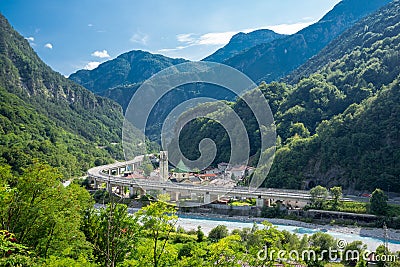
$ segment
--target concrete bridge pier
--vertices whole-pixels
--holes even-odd
[[[98,183],[96,179],[93,179],[93,189],[96,190],[98,189]]]
[[[112,190],[112,185],[108,180],[106,183],[106,189],[110,194]]]
[[[205,192],[204,195],[204,204],[212,203],[211,202],[211,196],[209,192]]]
[[[129,197],[133,197],[135,194],[134,187],[133,186],[129,186]]]
[[[265,204],[265,200],[263,199],[261,195],[259,195],[257,199],[256,197],[256,207],[261,208],[263,208]]]
[[[173,201],[178,201],[179,199],[179,197],[180,193],[178,192],[170,192],[170,196],[171,196],[170,200]]]

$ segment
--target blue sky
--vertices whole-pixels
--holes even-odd
[[[232,35],[240,31],[247,32],[262,28],[268,28],[280,33],[293,33],[318,20],[341,0],[253,0],[249,1],[235,0],[204,0],[200,1],[186,0],[41,0],[0,0],[0,11],[9,21],[16,30],[29,40],[30,44],[43,60],[58,72],[68,75],[81,68],[92,68],[127,51],[139,49],[174,57],[181,57],[192,60],[200,60],[226,44]]]

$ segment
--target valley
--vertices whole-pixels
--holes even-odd
[[[49,15],[37,19],[28,27],[21,27],[17,6],[26,11],[19,1],[0,4],[0,266],[230,266],[316,266],[344,267],[357,266],[399,266],[400,248],[400,0],[335,0],[329,10],[317,19],[297,18],[304,26],[295,32],[285,33],[264,27],[241,27],[242,31],[222,31],[223,27],[234,22],[227,18],[216,23],[207,15],[208,22],[195,28],[220,26],[221,32],[197,33],[187,30],[171,35],[170,29],[193,25],[189,20],[174,24],[176,13],[161,12],[158,20],[148,13],[157,23],[158,36],[141,32],[138,20],[148,3],[135,3],[135,16],[120,12],[120,18],[110,11],[110,18],[98,16],[89,23],[78,16],[85,4],[52,3],[42,12]],[[137,31],[129,39],[130,50],[100,49],[100,45],[117,46],[122,39],[103,38],[96,49],[90,48],[91,40],[114,33],[123,34],[128,27],[115,26],[123,19],[136,22]],[[84,49],[91,57],[91,62],[74,63],[75,72],[68,75],[54,71],[48,64],[56,60],[67,65],[73,49],[80,54]],[[54,13],[62,14],[76,32],[49,34],[51,23],[43,24]],[[220,45],[199,61],[183,55],[188,51]],[[152,9],[184,8],[185,3],[160,4],[157,0]],[[70,21],[69,17],[79,18],[84,30]],[[265,20],[276,15],[271,9],[265,11]],[[87,41],[77,46],[78,35],[84,36]],[[155,43],[163,43],[163,49],[149,49]],[[261,3],[253,3],[240,11],[250,10]],[[237,4],[226,5],[231,13]],[[191,10],[194,21],[198,11]],[[266,5],[279,5],[283,3],[262,3]],[[62,49],[66,55],[55,54]],[[211,4],[205,1],[200,8]],[[287,15],[294,16],[288,7]]]

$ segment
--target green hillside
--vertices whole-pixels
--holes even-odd
[[[188,60],[170,58],[157,54],[152,54],[148,52],[139,50],[135,50],[123,54],[112,60],[106,62],[100,65],[95,70],[80,70],[73,74],[71,74],[69,78],[93,92],[107,94],[107,90],[126,85],[141,83],[156,73],[168,67],[185,62]]]
[[[292,85],[281,83],[262,84],[260,88],[271,105],[277,127],[278,145],[275,161],[264,185],[270,187],[284,187],[299,188],[318,183],[331,186],[338,184],[351,189],[373,189],[377,187],[389,188],[394,191],[400,191],[398,179],[400,172],[398,164],[400,149],[398,141],[399,126],[397,117],[400,109],[398,80],[400,73],[399,63],[400,23],[400,3],[396,1],[381,10],[373,14],[347,31],[334,42],[342,44],[341,51],[346,51],[340,58],[318,67],[318,71]],[[189,158],[195,158],[196,144],[184,140],[192,140],[189,133],[200,132],[204,136],[220,136],[214,122],[205,120],[202,124],[197,120],[185,126],[180,137],[183,150]],[[250,137],[254,136],[255,121],[245,108],[236,109],[246,124]],[[222,147],[217,156],[218,161],[227,161],[229,146],[220,146],[228,138],[223,132],[221,137],[216,139],[217,147]],[[323,62],[325,58],[334,58],[339,52],[333,48],[331,56],[329,50],[325,50],[326,54],[319,54],[323,59],[314,58],[313,62]],[[253,138],[251,156],[257,155],[259,146],[257,138]],[[239,106],[240,102],[236,102],[233,107]]]
[[[381,7],[390,2],[390,0],[342,0],[333,9],[317,22],[303,29],[295,34],[266,43],[260,44],[251,48],[228,59],[223,62],[243,72],[255,81],[259,82],[263,81],[270,82],[279,80],[303,64],[310,58],[315,55],[328,44],[346,30],[354,25],[360,19],[372,13]]]
[[[12,28],[4,17],[0,15],[0,122],[0,144],[0,157],[3,162],[11,165],[13,169],[19,171],[27,165],[36,160],[45,161],[52,165],[61,169],[64,175],[68,176],[81,174],[93,165],[111,161],[113,157],[122,157],[120,141],[122,118],[122,114],[120,106],[111,100],[96,96],[91,92],[67,79],[43,63],[30,46],[27,41]]]

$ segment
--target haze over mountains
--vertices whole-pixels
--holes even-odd
[[[227,45],[205,59],[230,65],[242,71],[257,81],[278,81],[283,78],[289,83],[262,83],[260,87],[270,104],[276,120],[279,141],[276,160],[264,186],[301,188],[313,183],[332,184],[340,183],[349,188],[368,189],[384,184],[393,188],[400,188],[395,178],[400,176],[399,159],[398,99],[399,55],[399,2],[395,1],[376,13],[377,9],[391,1],[387,0],[344,0],[318,22],[293,35],[280,35],[268,30],[259,30],[251,33],[235,35]],[[39,59],[26,40],[12,29],[5,18],[1,16],[0,43],[0,82],[1,156],[4,162],[12,166],[16,171],[37,159],[45,161],[56,167],[60,167],[65,175],[75,175],[95,164],[101,164],[122,157],[121,140],[122,110],[116,101],[125,109],[132,95],[142,82],[161,70],[187,61],[183,59],[174,59],[141,51],[131,51],[102,64],[94,70],[81,70],[73,74],[67,79],[54,72]],[[193,97],[205,96],[234,101],[234,95],[201,84],[178,88],[175,94],[167,95],[155,108],[149,128],[149,137],[155,140],[163,119],[169,111],[181,102]],[[206,121],[196,120],[184,127],[181,138],[186,155],[195,158],[198,152],[196,139],[207,136],[219,137],[225,142],[224,133]],[[257,140],[257,132],[254,120],[246,115],[246,108],[239,101],[232,104],[245,121],[251,140]],[[217,161],[225,161],[227,144],[217,156]],[[256,141],[252,144],[251,157],[261,152]]]

